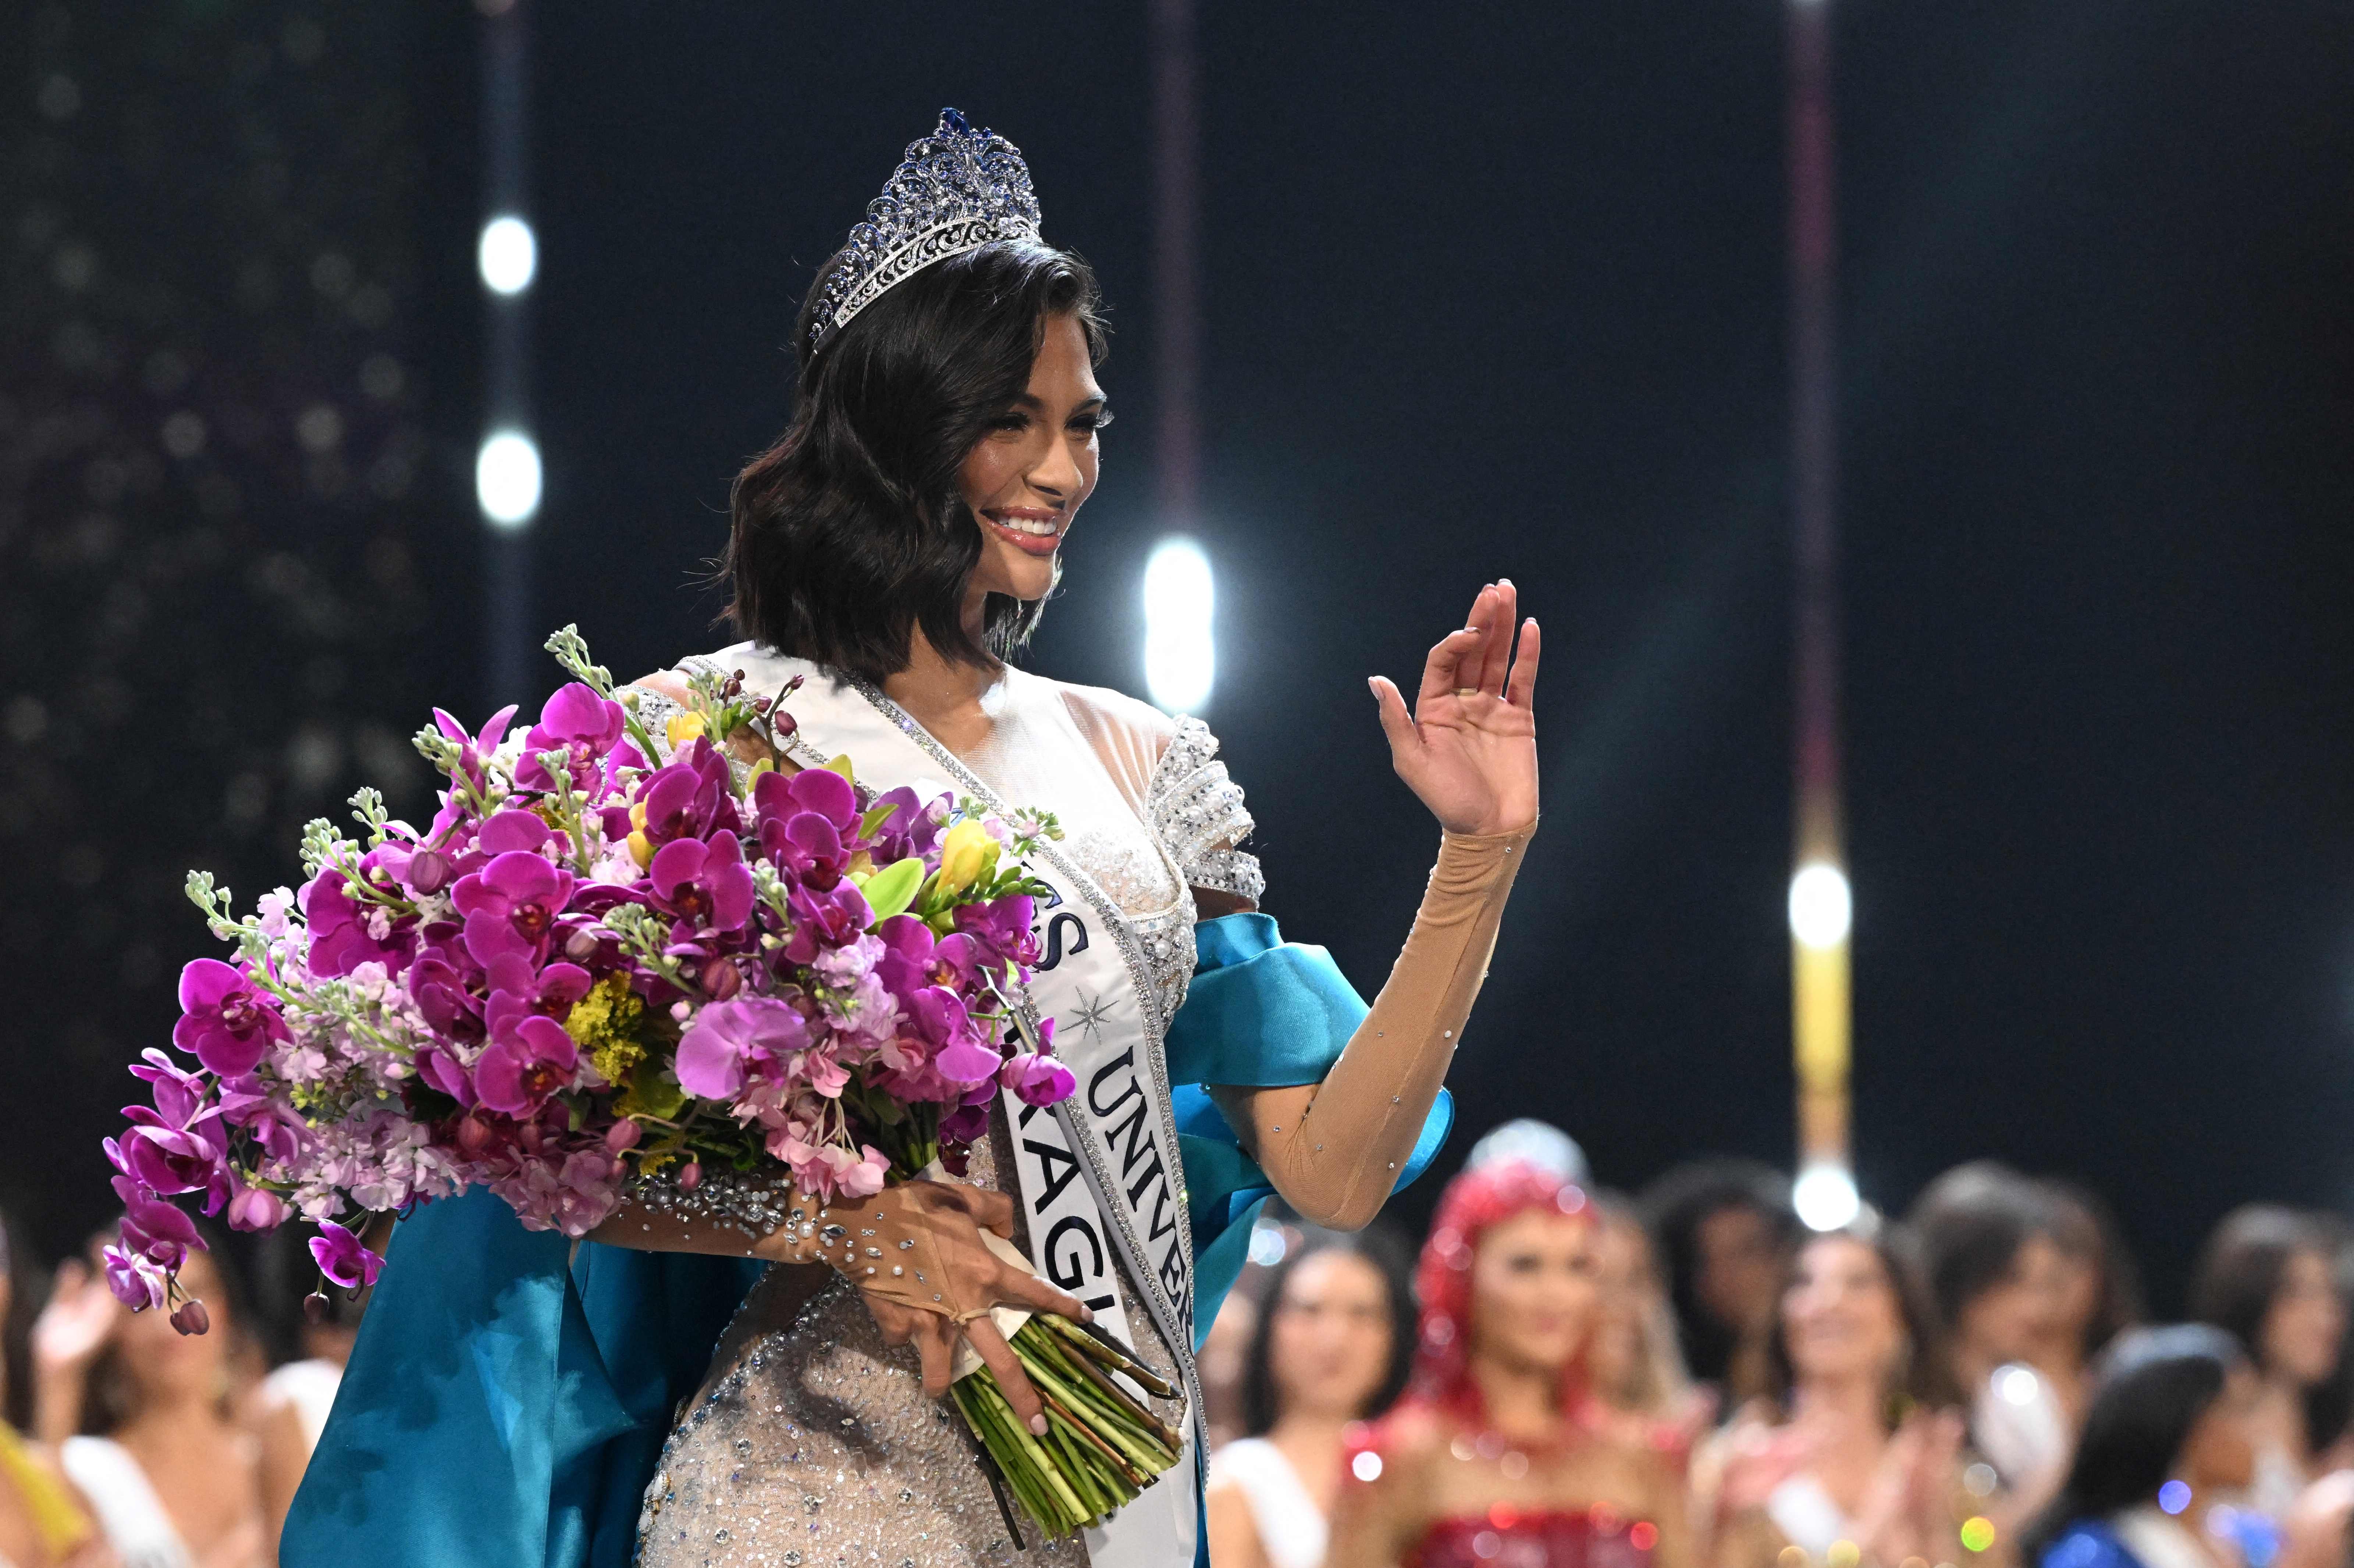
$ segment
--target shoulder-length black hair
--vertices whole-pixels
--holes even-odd
[[[1099,291],[1093,272],[1079,257],[1034,240],[999,240],[929,266],[890,289],[814,349],[810,344],[827,278],[845,261],[839,252],[820,272],[800,312],[798,404],[790,427],[737,475],[731,495],[732,528],[721,574],[731,594],[727,614],[742,634],[781,652],[879,680],[905,667],[914,628],[946,657],[986,665],[1011,654],[1034,629],[1044,605],[991,595],[978,641],[961,620],[965,590],[983,542],[957,486],[963,459],[1023,392],[1049,317],[1069,315],[1079,323],[1095,362],[1107,349]]]
[[[1412,1289],[1407,1250],[1394,1234],[1378,1226],[1352,1233],[1306,1227],[1306,1236],[1269,1274],[1262,1299],[1264,1304],[1246,1352],[1241,1384],[1245,1436],[1258,1436],[1272,1429],[1281,1414],[1271,1366],[1272,1322],[1291,1274],[1309,1257],[1338,1251],[1361,1257],[1373,1266],[1382,1278],[1392,1332],[1389,1362],[1382,1381],[1357,1416],[1367,1420],[1385,1411],[1402,1393],[1411,1369],[1416,1335],[1416,1309]]]
[[[1883,1417],[1892,1430],[1911,1407],[1944,1408],[1959,1403],[1945,1356],[1946,1341],[1914,1239],[1904,1227],[1886,1222],[1864,1221],[1833,1231],[1809,1234],[1791,1249],[1785,1271],[1782,1295],[1785,1301],[1807,1250],[1824,1242],[1845,1241],[1872,1251],[1891,1287],[1906,1342],[1905,1358],[1887,1389]],[[1787,1329],[1777,1302],[1776,1326],[1767,1346],[1773,1399],[1787,1413],[1798,1377],[1787,1348]]]
[[[2327,1231],[2312,1216],[2284,1206],[2257,1203],[2235,1208],[2217,1227],[2202,1248],[2191,1292],[2191,1315],[2200,1321],[2223,1329],[2236,1337],[2253,1361],[2262,1364],[2264,1324],[2293,1258],[2301,1252],[2310,1252],[2328,1263],[2333,1251]]]
[[[2032,1565],[2074,1523],[2108,1518],[2125,1508],[2154,1500],[2197,1423],[2221,1394],[2232,1369],[2245,1361],[2232,1336],[2210,1325],[2187,1324],[2128,1330],[2118,1338],[2102,1358],[2098,1380],[2069,1473],[2060,1491],[2021,1540],[2021,1562]]]
[[[1689,1162],[1670,1169],[1645,1189],[1637,1205],[1651,1235],[1665,1277],[1686,1362],[1692,1378],[1718,1383],[1725,1380],[1740,1340],[1736,1329],[1719,1320],[1701,1300],[1702,1227],[1711,1216],[1733,1208],[1756,1213],[1768,1225],[1778,1247],[1787,1250],[1800,1230],[1790,1198],[1790,1178],[1759,1161],[1728,1158]]]
[[[1917,1238],[1938,1312],[1948,1328],[1957,1328],[1968,1304],[2002,1281],[2023,1245],[2038,1235],[2055,1240],[2060,1220],[2049,1193],[2018,1172],[1996,1161],[1981,1160],[1956,1167],[1935,1178],[1919,1196],[1907,1214],[1907,1224]]]

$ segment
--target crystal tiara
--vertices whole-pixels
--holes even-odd
[[[1039,237],[1040,211],[1026,165],[1017,147],[985,128],[972,128],[959,111],[948,108],[932,134],[907,146],[903,161],[847,239],[844,259],[828,278],[811,332],[813,351],[887,291],[929,265],[999,239]]]

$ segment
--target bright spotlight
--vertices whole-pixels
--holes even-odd
[[[478,266],[483,283],[495,293],[513,296],[530,286],[536,272],[536,236],[528,222],[509,214],[493,218],[483,227],[478,247]]]
[[[1793,877],[1788,889],[1788,918],[1793,936],[1804,946],[1816,948],[1832,948],[1845,940],[1850,931],[1852,909],[1850,887],[1846,875],[1837,865],[1819,862],[1803,866]]]
[[[1792,1189],[1792,1203],[1799,1218],[1809,1229],[1819,1232],[1835,1231],[1851,1223],[1861,1212],[1860,1195],[1850,1173],[1841,1166],[1825,1163],[1809,1166],[1797,1178]]]
[[[526,435],[511,429],[490,434],[479,450],[475,473],[478,501],[483,514],[493,524],[514,528],[530,521],[540,505],[543,479],[541,458],[535,443]]]
[[[1214,588],[1211,564],[1199,546],[1188,538],[1172,537],[1157,545],[1147,564],[1143,584],[1145,620],[1144,664],[1147,685],[1153,703],[1167,711],[1198,714],[1207,704],[1214,682],[1215,662],[1213,631]]]

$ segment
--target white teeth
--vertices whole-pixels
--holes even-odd
[[[992,520],[1010,530],[1032,535],[1051,537],[1058,532],[1055,519],[1034,519],[1007,516],[998,516]]]

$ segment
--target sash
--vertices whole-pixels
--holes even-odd
[[[1133,1345],[1136,1329],[1113,1259],[1124,1262],[1155,1330],[1180,1370],[1187,1453],[1136,1499],[1086,1536],[1092,1562],[1103,1568],[1192,1563],[1198,1531],[1199,1472],[1207,1449],[1202,1400],[1193,1353],[1193,1255],[1174,1112],[1162,1044],[1167,1028],[1141,948],[1116,904],[1054,843],[1042,844],[1030,868],[1053,891],[1039,908],[1041,959],[1030,983],[1011,997],[1020,1030],[1034,1041],[1042,1019],[1055,1020],[1055,1054],[1076,1075],[1076,1093],[1044,1111],[1001,1092],[1017,1157],[1006,1185],[1023,1207],[1035,1264],[1044,1277],[1088,1305],[1104,1327]],[[799,727],[788,748],[796,763],[818,767],[836,754],[851,757],[860,783],[882,790],[907,785],[921,796],[972,797],[1001,815],[1025,802],[1006,802],[876,687],[824,667],[744,642],[693,662],[743,673],[751,691],[772,694],[798,673],[806,682],[788,705]]]

